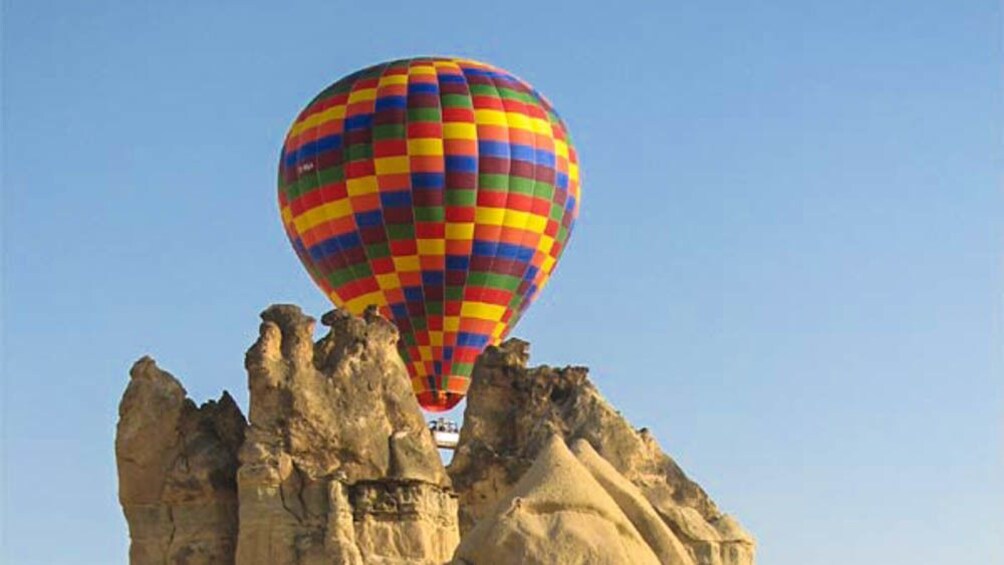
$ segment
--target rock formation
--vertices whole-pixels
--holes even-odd
[[[239,449],[244,439],[246,421],[233,400],[225,391],[219,401],[196,406],[186,395],[186,391],[173,376],[157,367],[153,360],[145,357],[132,366],[130,382],[120,404],[116,441],[120,501],[128,523],[131,539],[130,564],[186,563],[190,564],[233,563],[238,524],[238,498],[236,476]]]
[[[448,470],[460,499],[460,522],[463,535],[490,512],[514,487],[555,434],[567,442],[584,439],[609,466],[637,488],[676,538],[684,545],[691,560],[698,565],[747,565],[753,563],[755,542],[734,519],[720,512],[705,492],[684,473],[659,447],[647,430],[636,430],[602,398],[589,380],[585,367],[554,369],[547,366],[528,368],[528,343],[511,338],[500,347],[489,347],[478,360],[467,396],[467,405],[458,448]]]
[[[472,530],[467,533],[455,556],[457,565],[488,563],[495,565],[511,565],[561,563],[565,565],[659,565],[659,559],[608,493],[576,459],[558,436],[552,436],[542,448],[536,460],[519,481]]]
[[[335,310],[321,320],[332,328],[326,337],[313,343],[314,321],[292,306],[274,306],[263,312],[259,338],[246,356],[250,393],[250,428],[240,454],[241,467],[237,475],[240,497],[240,528],[237,550],[237,565],[259,565],[333,563],[430,564],[448,562],[459,540],[456,501],[449,489],[450,484],[411,387],[407,372],[396,350],[397,332],[393,325],[370,311],[361,319]]]
[[[670,565],[693,565],[694,562],[684,546],[668,527],[637,487],[625,478],[594,450],[588,442],[582,439],[576,439],[572,446],[572,450],[580,463],[615,502],[662,564]]]
[[[645,431],[636,431],[600,397],[583,368],[527,368],[529,345],[514,339],[484,352],[475,368],[458,449],[449,470],[444,469],[396,349],[397,331],[372,310],[359,318],[335,310],[321,319],[331,330],[315,343],[314,321],[294,306],[282,305],[263,311],[258,340],[246,354],[250,402],[247,422],[229,394],[196,407],[178,381],[146,357],[136,363],[121,403],[116,446],[120,498],[131,535],[130,564],[310,565],[314,564],[473,565],[516,563],[661,563],[673,565],[753,565],[754,542],[733,519],[721,513],[698,484],[691,482]]]
[[[116,445],[121,501],[130,528],[132,565],[185,564],[289,565],[328,564],[432,565],[449,561],[459,541],[457,501],[396,350],[397,333],[393,325],[371,312],[359,319],[337,311],[323,317],[331,331],[317,343],[313,342],[314,321],[294,306],[274,306],[263,312],[259,338],[246,355],[250,394],[249,425],[228,394],[197,409],[178,382],[146,357],[137,363],[121,405]]]

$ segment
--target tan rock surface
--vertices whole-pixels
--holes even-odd
[[[551,368],[547,366],[528,368],[528,343],[511,338],[500,347],[489,347],[479,359],[472,376],[458,449],[448,469],[460,499],[461,532],[467,532],[509,492],[531,465],[546,442],[556,433],[566,441],[584,439],[621,475],[637,487],[684,547],[696,565],[748,565],[754,562],[755,541],[735,521],[722,513],[698,484],[689,479],[646,430],[635,430],[624,417],[605,401],[588,378],[587,370],[581,367]]]
[[[571,449],[577,459],[614,500],[658,558],[660,563],[667,565],[695,565],[693,560],[684,546],[668,527],[637,487],[625,478],[595,451],[587,441],[580,438],[573,442]]]
[[[752,565],[754,542],[736,521],[720,512],[704,491],[681,471],[647,432],[634,430],[596,391],[583,368],[527,368],[528,345],[515,339],[485,351],[475,369],[458,450],[447,475],[431,438],[396,348],[396,328],[371,311],[360,319],[335,310],[321,319],[331,330],[315,343],[314,321],[294,306],[272,306],[263,313],[258,339],[246,354],[250,400],[248,423],[228,394],[199,406],[187,398],[183,385],[146,357],[136,363],[122,400],[116,440],[120,500],[131,531],[130,562],[135,565],[162,564],[308,565],[313,564],[435,565],[452,560],[462,527],[467,533],[454,562],[480,565],[514,563],[665,563],[675,565]]]
[[[455,564],[460,565],[527,565],[546,564],[581,565],[659,564],[659,560],[615,502],[604,489],[571,453],[556,434],[545,441],[535,461],[519,481],[464,538],[456,553]]]
[[[250,392],[250,428],[239,458],[240,532],[237,553],[237,565],[303,565],[316,563],[439,564],[449,560],[459,540],[456,500],[449,488],[450,484],[413,393],[408,376],[396,350],[397,332],[393,325],[371,312],[361,319],[335,310],[322,319],[332,330],[317,343],[313,342],[314,321],[294,306],[273,306],[263,313],[259,339],[246,355]]]
[[[133,367],[129,384],[120,404],[116,443],[119,483],[119,499],[128,522],[131,540],[129,555],[132,565],[179,563],[191,565],[234,563],[238,521],[236,473],[238,449],[243,440],[246,424],[243,416],[231,397],[225,391],[219,401],[206,403],[198,408],[186,395],[186,391],[172,375],[159,369],[151,358],[142,358]]]
[[[122,401],[116,443],[121,502],[131,531],[131,564],[179,564],[296,565],[323,564],[434,565],[449,561],[459,541],[457,502],[396,349],[397,329],[371,312],[362,319],[335,311],[323,318],[332,330],[315,344],[313,338],[314,321],[294,306],[274,306],[263,312],[259,338],[246,355],[250,393],[250,426],[228,395],[197,408],[178,381],[145,358],[136,363]]]

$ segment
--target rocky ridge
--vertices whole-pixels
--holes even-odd
[[[146,357],[135,363],[121,404],[116,445],[120,500],[130,529],[130,563],[274,565],[343,564],[631,563],[666,563],[674,565],[752,565],[754,542],[733,519],[721,513],[703,490],[687,478],[644,430],[636,431],[600,397],[583,368],[527,368],[528,344],[514,339],[485,351],[475,368],[458,449],[449,469],[443,467],[396,349],[397,329],[371,310],[359,319],[336,310],[321,317],[329,332],[315,343],[314,321],[294,306],[278,305],[263,311],[259,337],[246,356],[250,402],[247,421],[229,395],[196,407],[178,381]]]
[[[557,435],[550,437],[534,462],[515,486],[465,536],[456,554],[457,564],[491,563],[499,565],[519,565],[524,563],[607,564],[659,565],[659,558],[622,509],[590,472],[575,458]],[[663,563],[683,564],[690,562],[675,560]]]
[[[172,375],[158,368],[152,359],[145,357],[135,363],[130,373],[130,381],[121,401],[115,446],[119,481],[119,498],[128,523],[131,540],[129,555],[131,563],[221,563],[232,562],[238,528],[237,453],[244,440],[246,421],[233,399],[225,392],[217,402],[210,401],[198,407],[188,398],[185,389]]]
[[[591,467],[599,467],[598,458],[637,489],[697,565],[746,565],[754,562],[755,541],[733,518],[721,512],[703,489],[691,480],[662,449],[646,429],[636,430],[599,393],[589,379],[586,367],[528,367],[530,344],[513,338],[498,347],[489,347],[478,360],[468,394],[464,422],[457,451],[448,469],[460,499],[460,524],[462,535],[483,519],[516,484],[555,435],[570,443],[580,440],[593,448],[598,457],[587,457]]]

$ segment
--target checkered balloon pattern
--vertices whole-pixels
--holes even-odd
[[[372,304],[400,330],[399,349],[421,406],[430,411],[448,410],[464,397],[476,357],[488,346],[502,341],[545,285],[567,243],[579,210],[580,193],[577,155],[564,124],[547,100],[527,83],[498,68],[468,59],[421,57],[378,64],[345,77],[321,92],[298,116],[285,138],[279,167],[278,192],[282,221],[295,251],[315,282],[336,305],[358,315]]]

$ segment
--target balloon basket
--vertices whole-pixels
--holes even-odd
[[[459,427],[456,422],[450,421],[443,418],[439,418],[429,422],[428,426],[437,448],[451,450],[455,449],[459,441]]]

